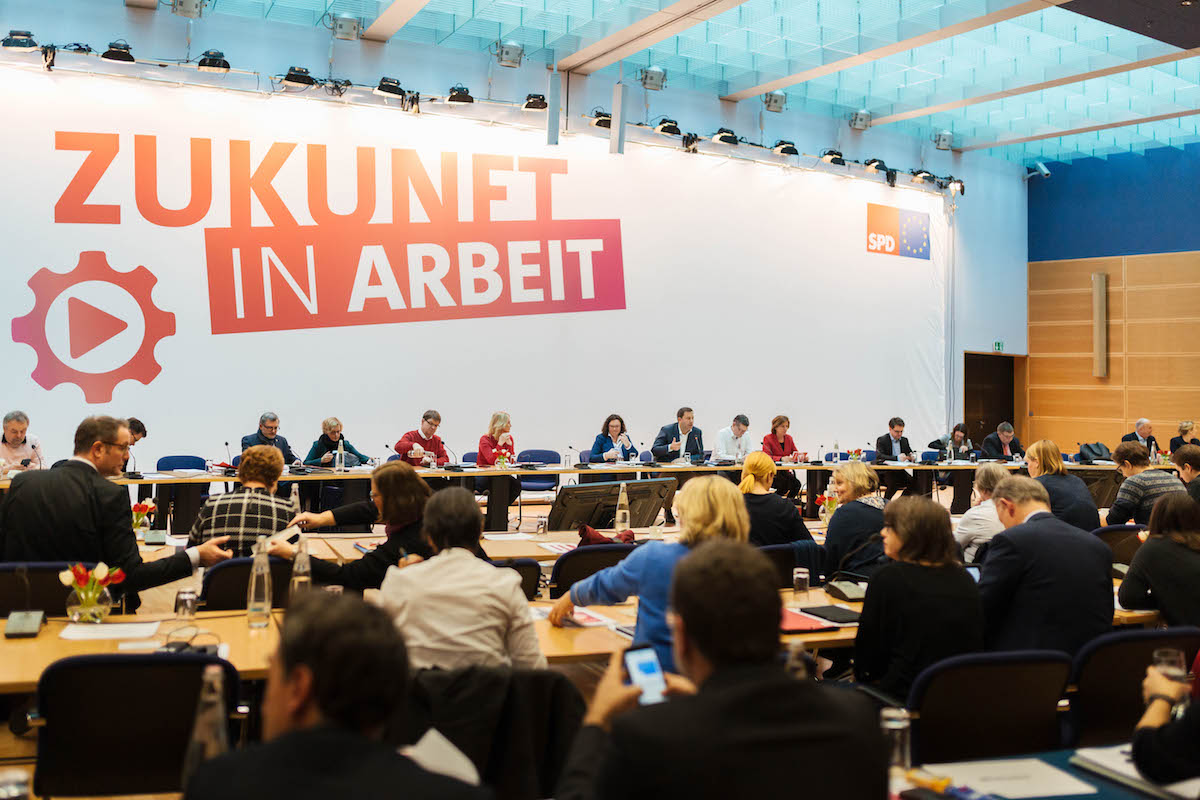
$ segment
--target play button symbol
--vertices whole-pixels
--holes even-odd
[[[72,358],[78,358],[113,338],[128,328],[128,323],[84,301],[72,296],[68,299],[69,351]]]

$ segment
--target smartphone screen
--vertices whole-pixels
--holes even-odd
[[[628,649],[624,655],[625,664],[632,684],[642,689],[639,699],[640,704],[645,705],[660,703],[665,699],[666,684],[662,668],[655,651],[650,647]]]

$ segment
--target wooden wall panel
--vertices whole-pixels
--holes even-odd
[[[1107,378],[1097,378],[1092,375],[1092,356],[1035,356],[1029,358],[1030,386],[1081,386],[1118,387],[1124,385],[1124,357],[1120,355],[1109,357],[1109,374]]]
[[[1128,412],[1130,421],[1143,417],[1150,419],[1158,428],[1171,431],[1161,445],[1165,447],[1170,437],[1176,435],[1176,424],[1181,420],[1196,420],[1200,415],[1200,389],[1185,389],[1137,388],[1130,386],[1127,391]]]
[[[1029,291],[1072,289],[1090,289],[1090,275],[1095,272],[1106,272],[1109,277],[1109,287],[1122,287],[1122,258],[1116,257],[1064,261],[1032,262],[1028,266],[1028,287]]]
[[[1176,321],[1168,320],[1146,321],[1131,320],[1127,327],[1127,342],[1126,353],[1131,354],[1200,354],[1200,319],[1187,321]],[[1110,350],[1115,349],[1110,340]]]
[[[1027,447],[1035,441],[1042,439],[1048,439],[1058,444],[1061,450],[1068,453],[1078,452],[1078,443],[1101,441],[1113,447],[1119,442],[1122,435],[1132,429],[1118,421],[1098,420],[1083,420],[1072,418],[1029,417],[1029,439],[1022,439],[1022,443]]]
[[[1028,299],[1028,323],[1051,322],[1090,322],[1092,315],[1092,296],[1090,290],[1085,291],[1069,291],[1042,293],[1030,293]],[[1108,292],[1108,316],[1110,320],[1121,320],[1125,316],[1121,290],[1114,291],[1110,288]]]
[[[1029,390],[1029,403],[1030,413],[1035,415],[1074,418],[1093,418],[1122,419],[1124,408],[1124,390],[1108,388],[1084,389],[1034,387]]]
[[[1126,257],[1125,261],[1128,280],[1131,286],[1159,285],[1164,284],[1200,284],[1200,252],[1185,252],[1183,253],[1168,253]],[[1030,274],[1032,275],[1034,265],[1030,264]]]
[[[1028,347],[1030,355],[1041,354],[1091,354],[1092,347],[1090,323],[1072,323],[1070,324],[1030,324],[1028,331]],[[1110,323],[1108,327],[1108,342],[1110,353],[1119,353],[1124,351],[1124,323]]]
[[[1128,318],[1132,320],[1158,320],[1185,317],[1200,318],[1200,281],[1195,286],[1173,287],[1131,288],[1126,291]],[[1200,264],[1196,269],[1200,279]]]
[[[1129,386],[1151,387],[1164,387],[1173,386],[1183,388],[1200,388],[1200,355],[1184,356],[1160,355],[1139,355],[1129,357],[1127,368]]]

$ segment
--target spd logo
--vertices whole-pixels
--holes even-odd
[[[867,217],[867,248],[868,252],[924,259],[930,260],[929,214],[922,212],[915,212],[877,204],[868,204]]]

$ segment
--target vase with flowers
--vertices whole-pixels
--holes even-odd
[[[108,587],[119,584],[125,580],[125,573],[119,568],[111,569],[101,561],[91,570],[78,563],[59,573],[59,578],[63,585],[72,588],[66,602],[67,616],[74,622],[102,622],[110,613],[114,602]]]
[[[145,532],[149,530],[150,524],[148,515],[156,510],[155,504],[151,502],[140,502],[132,505],[132,525],[135,531]]]
[[[838,504],[838,497],[832,494],[828,495],[822,494],[816,497],[820,522],[824,525],[828,525],[828,522],[836,509]]]

